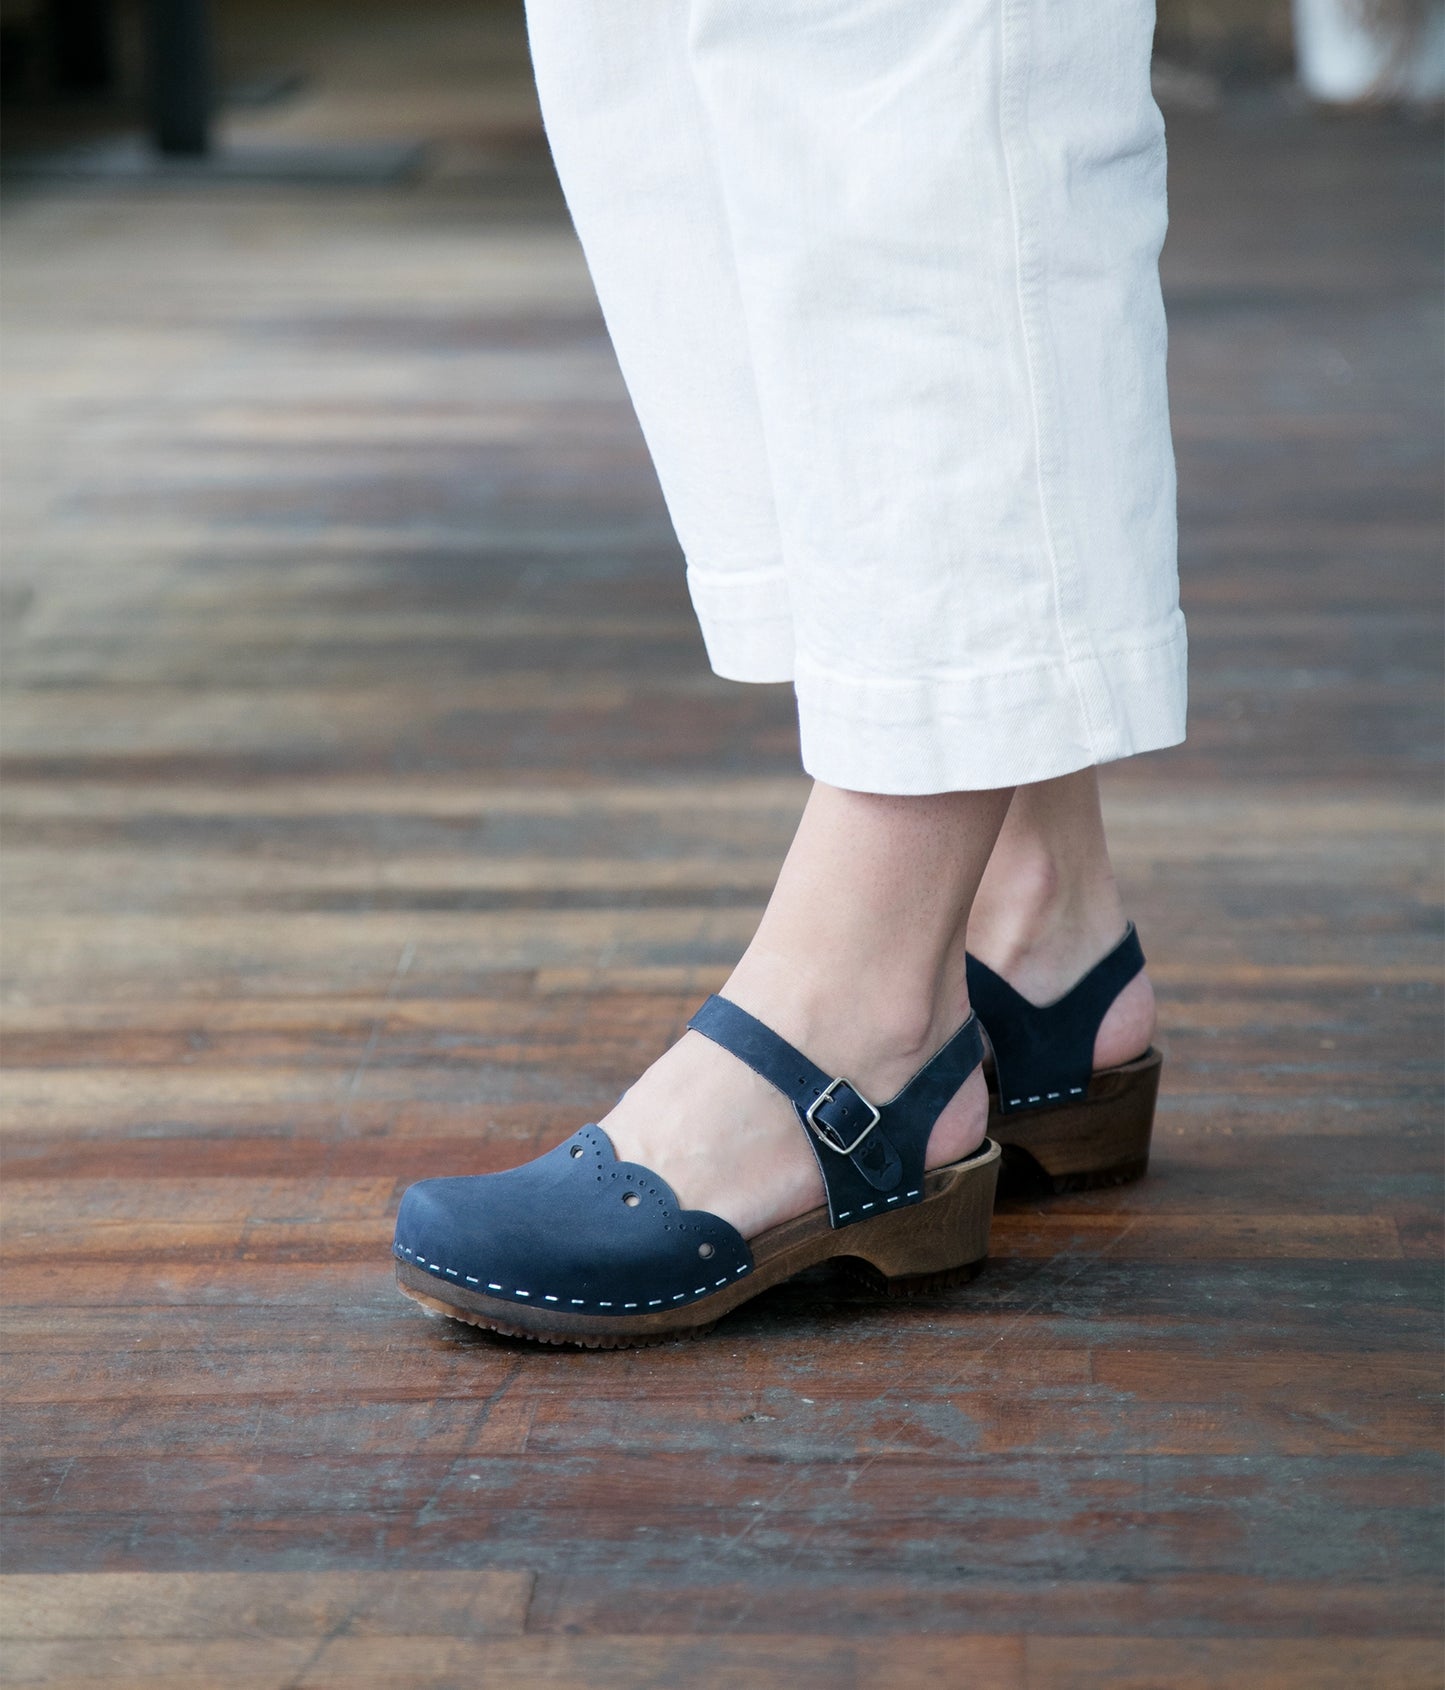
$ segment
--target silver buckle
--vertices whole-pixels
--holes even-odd
[[[811,1104],[805,1114],[805,1120],[808,1126],[825,1145],[836,1152],[845,1155],[851,1155],[876,1127],[881,1117],[881,1111],[875,1106],[844,1077],[840,1076],[833,1079]],[[853,1142],[845,1146],[839,1143],[830,1133],[829,1129],[815,1120],[815,1111],[825,1102],[831,1099],[838,1087],[845,1084],[849,1086],[865,1107],[871,1111],[872,1118]]]

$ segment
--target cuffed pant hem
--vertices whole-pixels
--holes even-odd
[[[744,569],[702,569],[688,565],[687,584],[712,670],[722,678],[759,683],[792,681],[794,672],[794,629],[788,603],[786,581],[781,563]]]
[[[1031,783],[1181,742],[1186,734],[1186,637],[1181,616],[1175,626],[1157,643],[1103,651],[1075,666],[1056,664],[972,676],[900,681],[843,676],[798,659],[795,674],[803,766],[813,778],[850,790],[898,795],[993,789]],[[1080,699],[1108,701],[1102,713],[1091,706],[1091,733]]]

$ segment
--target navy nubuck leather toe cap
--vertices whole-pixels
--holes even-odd
[[[682,1210],[670,1188],[651,1169],[618,1160],[607,1133],[590,1123],[541,1158],[502,1173],[423,1180],[407,1189],[398,1211],[393,1252],[401,1260],[484,1295],[589,1314],[646,1312],[681,1306],[751,1272],[754,1260],[747,1242],[727,1221],[702,1210]]]

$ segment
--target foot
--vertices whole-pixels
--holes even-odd
[[[814,1157],[795,1112],[775,1088],[701,1034],[689,1031],[644,1072],[601,1123],[621,1158],[646,1165],[668,1182],[683,1207],[704,1209],[725,1219],[748,1238],[824,1204],[824,1188]],[[903,1028],[889,1005],[853,1005],[845,1016],[802,1003],[790,985],[770,985],[768,968],[749,967],[746,960],[721,993],[775,1030],[829,1073],[844,1075],[875,1103],[888,1100],[948,1040],[968,1013],[951,993]],[[967,1156],[983,1142],[989,1110],[982,1070],[976,1070],[940,1115],[930,1139],[926,1165],[931,1169]]]
[[[963,927],[973,894],[1009,805],[1009,791],[961,792],[908,797],[853,792],[816,782],[757,932],[722,992],[829,1073],[845,1077],[877,1104],[888,1101],[954,1033],[968,1014]],[[641,1076],[602,1123],[620,1157],[647,1165],[669,1183],[681,1204],[720,1215],[747,1238],[823,1205],[824,1186],[803,1128],[787,1100],[743,1064],[700,1034],[688,1032]],[[945,1108],[933,1128],[925,1165],[933,1168],[958,1160],[980,1146],[986,1133],[987,1095],[982,1073],[973,1074]]]

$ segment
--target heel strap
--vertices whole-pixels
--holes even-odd
[[[847,1078],[829,1075],[763,1023],[727,999],[711,995],[687,1024],[738,1058],[787,1097],[801,1122],[825,1184],[831,1225],[835,1228],[868,1218],[885,1210],[921,1201],[928,1139],[937,1117],[982,1059],[983,1045],[977,1018],[972,1015],[891,1100],[874,1105]]]
[[[1120,943],[1061,997],[1048,1005],[1036,1006],[971,954],[966,958],[969,999],[986,1029],[993,1054],[1000,1112],[1005,1113],[1055,1106],[1085,1096],[1093,1069],[1093,1054],[1099,1028],[1120,991],[1142,970],[1146,962],[1132,921]]]

